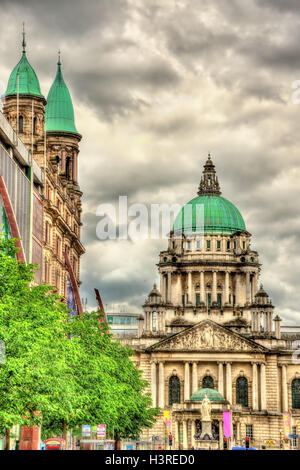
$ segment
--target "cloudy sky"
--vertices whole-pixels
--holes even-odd
[[[88,297],[90,307],[94,306],[93,288],[98,287],[109,309],[122,307],[137,312],[157,277],[158,252],[166,247],[166,240],[120,241],[99,241],[96,237],[96,209],[100,203],[117,203],[119,195],[128,195],[129,203],[184,203],[195,196],[207,152],[211,152],[218,173],[223,195],[237,205],[244,217],[248,231],[253,234],[252,247],[259,252],[263,267],[261,278],[285,324],[300,323],[300,158],[300,106],[292,103],[292,83],[300,78],[300,5],[298,0],[142,0],[7,0],[0,0],[1,9],[0,54],[0,80],[6,84],[10,71],[19,59],[21,22],[26,21],[28,58],[38,74],[43,94],[47,94],[55,73],[58,48],[62,50],[63,72],[73,98],[77,128],[83,136],[80,157],[80,184],[83,191],[83,239],[87,252],[82,261],[82,297]]]

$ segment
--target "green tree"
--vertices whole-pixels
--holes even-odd
[[[152,426],[158,410],[151,408],[151,398],[145,391],[147,385],[131,360],[132,351],[113,339],[111,334],[107,334],[108,327],[107,323],[99,323],[99,314],[95,312],[75,317],[71,319],[66,307],[50,286],[42,285],[35,285],[33,281],[35,268],[32,264],[18,263],[15,257],[16,251],[14,239],[6,241],[0,238],[0,340],[6,344],[6,362],[0,365],[0,433],[9,434],[9,429],[15,424],[39,425],[42,421],[42,437],[65,435],[68,429],[79,430],[83,424],[106,424],[110,436],[114,435],[117,441],[122,438],[137,438],[142,428]]]
[[[5,345],[5,362],[0,365],[0,432],[9,436],[9,430],[14,424],[25,425],[40,425],[41,416],[56,413],[58,408],[64,416],[76,414],[76,410],[72,409],[72,402],[71,397],[75,394],[75,383],[73,379],[73,370],[66,359],[72,345],[68,339],[68,311],[50,286],[32,284],[36,267],[30,264],[18,263],[15,257],[16,252],[15,243],[13,239],[7,241],[0,237],[0,339]]]
[[[72,429],[80,436],[82,424],[106,424],[108,434],[118,442],[122,438],[137,438],[143,428],[152,426],[159,409],[151,408],[151,399],[149,394],[144,392],[147,384],[141,377],[141,372],[137,370],[130,358],[133,352],[130,348],[122,346],[119,342],[114,340],[111,334],[107,334],[108,325],[104,323],[99,323],[99,315],[96,311],[75,317],[69,322],[69,333],[71,338],[73,357],[69,356],[76,384],[77,395],[74,399],[74,405],[79,411],[76,415],[65,421],[49,414],[43,416],[43,437],[55,434],[61,434],[68,429]]]

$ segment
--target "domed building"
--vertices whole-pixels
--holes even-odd
[[[169,236],[167,250],[160,252],[158,267],[161,287],[154,286],[144,304],[144,318],[139,328],[140,336],[127,342],[134,348],[135,354],[133,359],[149,384],[153,405],[160,408],[160,414],[153,429],[144,431],[142,439],[164,443],[167,432],[174,436],[173,449],[197,447],[197,437],[201,428],[201,402],[206,394],[211,402],[211,415],[213,435],[222,449],[224,433],[223,412],[230,412],[231,428],[229,439],[231,445],[243,446],[247,435],[251,440],[251,445],[257,447],[287,448],[298,445],[298,441],[291,441],[287,436],[300,434],[300,365],[292,358],[299,335],[289,336],[281,333],[279,315],[274,316],[274,307],[263,287],[258,285],[261,268],[258,255],[251,245],[251,235],[247,230],[243,217],[236,206],[222,196],[218,179],[210,154],[206,161],[196,197],[185,204],[176,217]]]

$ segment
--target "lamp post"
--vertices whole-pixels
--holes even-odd
[[[280,450],[283,448],[282,443],[282,429],[280,429],[279,433],[280,431]]]

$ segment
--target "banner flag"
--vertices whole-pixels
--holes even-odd
[[[231,412],[229,411],[225,411],[227,412],[223,412],[223,421],[224,437],[231,437]]]
[[[283,420],[284,434],[284,438],[286,438],[286,440],[289,436],[291,428],[291,423],[290,414],[288,413],[284,413],[283,416]]]

